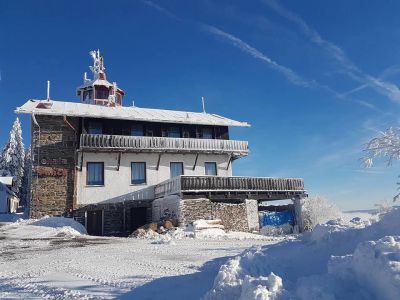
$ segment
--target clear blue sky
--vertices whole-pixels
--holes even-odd
[[[395,193],[399,164],[387,168],[382,164],[366,171],[358,160],[362,155],[362,146],[379,130],[398,125],[398,112],[400,104],[400,91],[397,86],[400,78],[400,1],[394,1],[336,1],[283,1],[278,3],[271,1],[76,1],[0,1],[0,88],[1,110],[0,145],[4,145],[15,116],[14,109],[30,98],[45,98],[47,79],[52,81],[52,99],[78,101],[75,91],[91,61],[88,51],[100,48],[104,56],[108,77],[126,91],[125,105],[130,105],[134,98],[136,106],[197,111],[201,110],[201,96],[205,96],[207,111],[252,123],[251,129],[232,129],[233,138],[250,140],[251,155],[234,163],[234,175],[303,177],[310,195],[318,194],[332,200],[342,209],[359,209],[372,207],[376,203],[389,198]],[[25,145],[30,144],[30,119],[26,116],[22,116]]]

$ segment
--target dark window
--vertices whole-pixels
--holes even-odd
[[[181,137],[181,133],[178,127],[169,127],[167,132],[167,136],[170,137],[175,138],[179,138]]]
[[[170,165],[170,176],[171,178],[179,176],[184,174],[183,163],[181,162],[171,162]]]
[[[212,128],[203,128],[202,133],[202,138],[205,139],[212,139],[213,137],[213,132]]]
[[[104,185],[104,163],[102,162],[87,162],[87,185]]]
[[[131,130],[131,136],[143,136],[144,134],[143,125],[137,124],[136,125],[132,125]]]
[[[142,184],[146,183],[146,163],[144,162],[132,162],[131,165],[131,184]]]
[[[86,90],[88,91],[84,91],[83,94],[83,101],[87,101],[92,99],[93,97],[93,91],[91,90]]]
[[[103,133],[102,126],[101,122],[95,121],[91,121],[89,124],[88,133],[91,134],[101,134]]]
[[[109,91],[108,88],[100,86],[96,86],[98,87],[95,87],[96,99],[108,99],[109,95]]]
[[[215,162],[205,162],[205,175],[208,175],[217,176],[217,166]]]

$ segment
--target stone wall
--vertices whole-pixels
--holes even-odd
[[[183,199],[180,204],[179,221],[181,225],[186,225],[198,219],[221,219],[224,226],[225,226],[225,230],[240,231],[253,231],[259,229],[252,225],[255,221],[249,222],[249,218],[256,218],[256,222],[258,222],[258,214],[253,212],[253,210],[247,210],[247,202],[235,204],[231,203],[215,202],[205,198],[199,199]]]
[[[78,134],[64,121],[63,117],[53,116],[35,116],[40,128],[32,121],[32,141],[33,157],[32,180],[32,198],[30,210],[30,216],[33,218],[39,218],[45,215],[71,215],[74,203],[74,186],[76,150],[78,142]],[[77,130],[80,123],[77,118],[68,118],[68,122]]]

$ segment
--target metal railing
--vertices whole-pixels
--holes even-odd
[[[81,134],[80,143],[80,149],[91,149],[116,150],[120,149],[141,151],[145,150],[150,151],[171,151],[194,152],[230,153],[238,155],[248,155],[248,141],[229,140],[209,139],[181,138],[159,137],[127,136],[91,134]]]

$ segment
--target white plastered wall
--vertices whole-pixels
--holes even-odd
[[[118,153],[92,153],[88,152],[83,154],[82,171],[77,171],[77,204],[82,205],[101,202],[129,193],[142,189],[150,185],[154,185],[170,178],[170,162],[183,162],[184,166],[184,175],[204,175],[205,171],[204,162],[217,162],[217,176],[232,176],[232,164],[229,164],[229,156],[226,154],[199,154],[195,170],[193,168],[197,154],[173,154],[165,153],[161,155],[159,169],[157,170],[157,165],[159,154],[155,153],[122,153],[120,163],[119,170],[117,170],[118,160]],[[104,162],[104,186],[86,186],[86,166],[87,162]],[[131,162],[146,162],[146,184],[136,185],[131,185]]]

